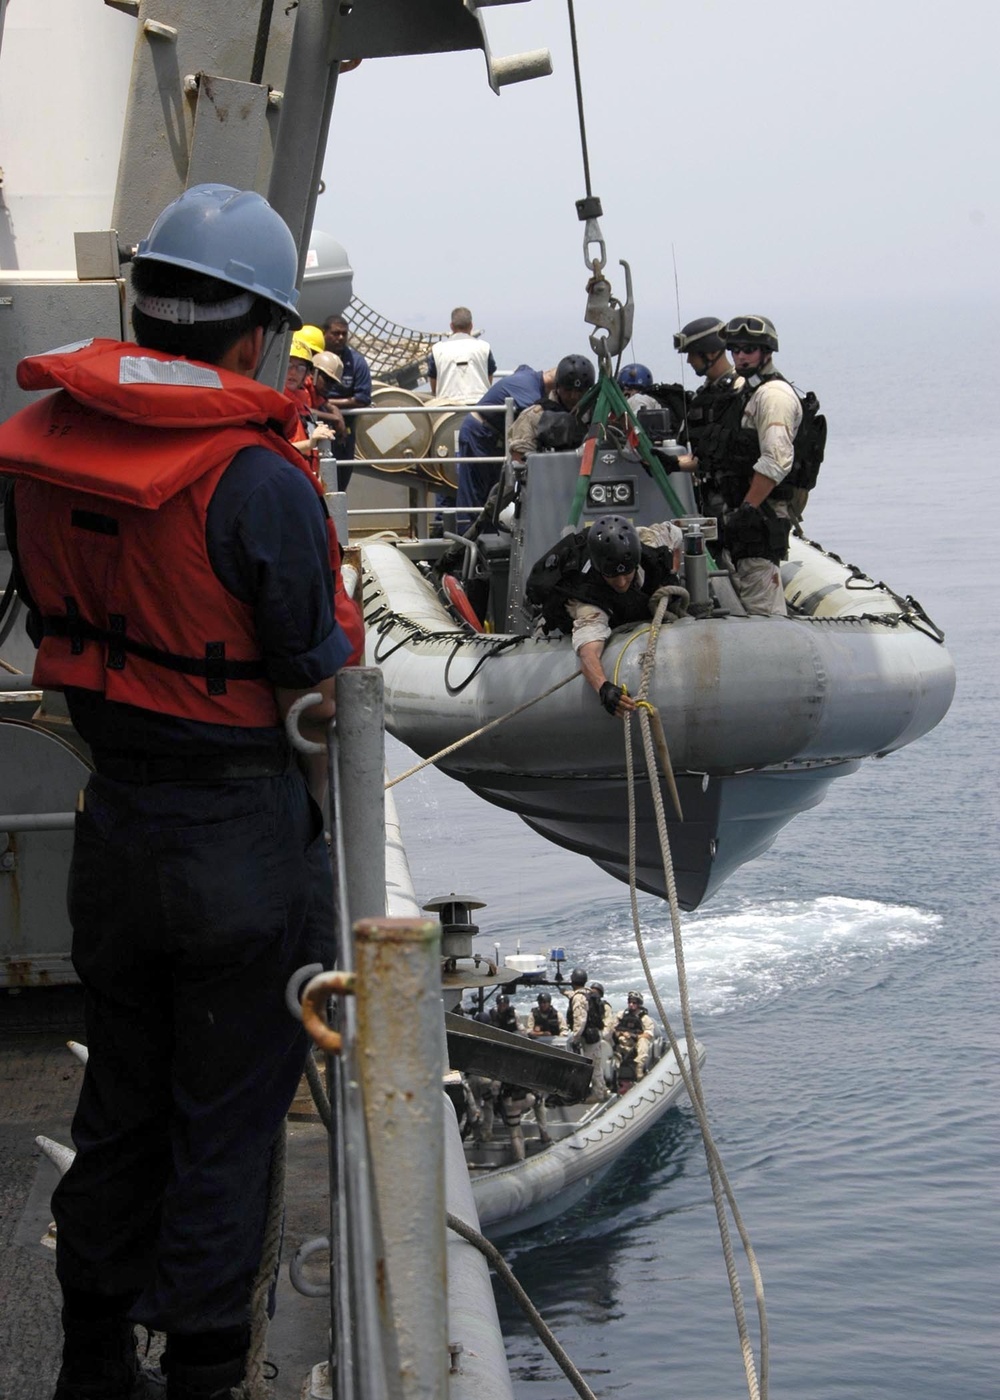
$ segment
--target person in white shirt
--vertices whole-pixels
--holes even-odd
[[[478,401],[489,387],[496,372],[496,363],[489,343],[481,337],[473,335],[473,318],[470,309],[459,306],[452,311],[450,325],[451,335],[435,344],[428,360],[428,375],[432,396],[440,400],[474,403]]]

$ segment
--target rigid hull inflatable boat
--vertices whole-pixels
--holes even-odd
[[[670,845],[680,904],[695,909],[738,867],[767,849],[782,826],[821,800],[831,780],[856,770],[863,758],[887,754],[927,734],[946,714],[954,689],[954,670],[941,634],[914,600],[902,598],[803,537],[793,537],[783,572],[788,618],[746,616],[726,571],[708,569],[708,604],[658,631],[649,699],[660,713],[684,821],[668,806]],[[523,595],[526,573],[560,535],[577,484],[578,453],[539,453],[506,473],[504,490],[515,497],[509,528],[465,543],[464,580],[489,590],[484,614],[494,631],[475,631],[440,585],[440,540],[369,539],[363,548],[368,659],[384,671],[387,727],[424,758],[437,753],[542,695],[579,669],[569,636],[532,636],[533,617]],[[629,821],[623,724],[609,719],[589,686],[579,677],[436,761],[438,767],[559,845],[586,855],[619,879],[629,878]],[[619,511],[641,525],[673,514],[644,467],[626,452],[597,453],[580,525],[607,511],[609,499],[627,502]],[[665,883],[650,784],[636,765],[635,871],[639,887],[663,896]],[[604,670],[636,696],[651,628],[643,624],[613,632],[604,653]],[[695,510],[689,479],[675,472],[669,479]]]

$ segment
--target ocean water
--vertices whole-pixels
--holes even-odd
[[[708,905],[682,919],[695,1029],[708,1050],[703,1082],[712,1126],[763,1273],[770,1338],[770,1396],[775,1400],[994,1400],[1000,1393],[998,1187],[1000,1152],[997,998],[1000,804],[994,735],[1000,719],[994,487],[1000,433],[968,365],[996,365],[986,325],[969,317],[967,356],[930,363],[921,346],[919,308],[883,310],[893,354],[863,353],[833,326],[796,379],[818,391],[832,423],[827,462],[807,514],[808,533],[900,592],[914,594],[944,631],[959,674],[957,696],[943,725],[916,744],[833,785],[826,802],[787,827],[767,854],[738,873]],[[698,1126],[689,1107],[680,1107],[647,1136],[581,1206],[541,1231],[514,1237],[504,1248],[520,1279],[598,1395],[727,1400],[747,1392]],[[488,901],[480,915],[481,943],[540,950],[559,944],[603,981],[616,1005],[641,978],[625,887],[432,771],[395,789],[418,895],[463,891]],[[517,1400],[558,1400],[571,1390],[514,1305],[497,1295]],[[640,898],[644,934],[668,1010],[677,1009],[669,919],[659,900]],[[756,1318],[748,1270],[740,1267],[752,1337]],[[390,741],[390,772],[407,767],[408,751]]]

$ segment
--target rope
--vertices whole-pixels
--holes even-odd
[[[520,714],[554,693],[582,674],[579,670],[556,683],[534,698],[519,705],[512,710],[493,720],[413,766],[386,783],[385,790],[389,790],[397,784],[469,743],[508,720]]]
[[[767,1400],[769,1344],[762,1280],[753,1247],[746,1230],[729,1181],[709,1127],[695,1046],[677,897],[664,806],[657,773],[650,718],[657,711],[646,698],[655,664],[656,643],[670,596],[664,595],[658,604],[644,656],[637,704],[669,903],[683,1024],[688,1050],[688,1066],[684,1065],[679,1045],[664,1008],[653,977],[641,931],[636,884],[636,820],[635,781],[630,722],[626,724],[625,737],[629,826],[629,877],[630,901],[637,947],[649,988],[698,1120],[701,1131],[744,1364],[750,1400]],[[760,1332],[761,1368],[759,1382],[747,1327],[744,1305],[725,1210],[727,1201],[753,1277]]]
[[[305,1062],[305,1075],[315,1107],[325,1128],[329,1131],[332,1126],[332,1112],[329,1098],[318,1067],[310,1049]]]
[[[262,1255],[251,1293],[251,1334],[244,1379],[236,1393],[244,1400],[266,1400],[268,1390],[265,1369],[267,1363],[268,1299],[278,1271],[283,1233],[284,1213],[284,1190],[286,1155],[286,1132],[284,1122],[273,1143],[268,1182],[268,1210]]]
[[[448,1213],[446,1217],[448,1228],[479,1250],[503,1281],[528,1318],[543,1344],[553,1357],[576,1392],[584,1400],[596,1400],[594,1393],[589,1387],[533,1304],[500,1252],[482,1235],[453,1214]]]

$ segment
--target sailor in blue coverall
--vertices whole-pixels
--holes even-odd
[[[458,465],[457,506],[481,508],[500,477],[502,468],[498,463],[476,463],[475,458],[503,456],[504,447],[504,415],[500,413],[478,414],[474,410],[466,416],[459,433],[458,456],[463,459]],[[477,408],[484,405],[503,405],[508,398],[513,399],[516,413],[540,401],[552,387],[545,382],[548,375],[554,385],[555,370],[540,372],[523,363],[513,373],[494,382],[477,403]],[[466,517],[466,525],[472,517]]]

